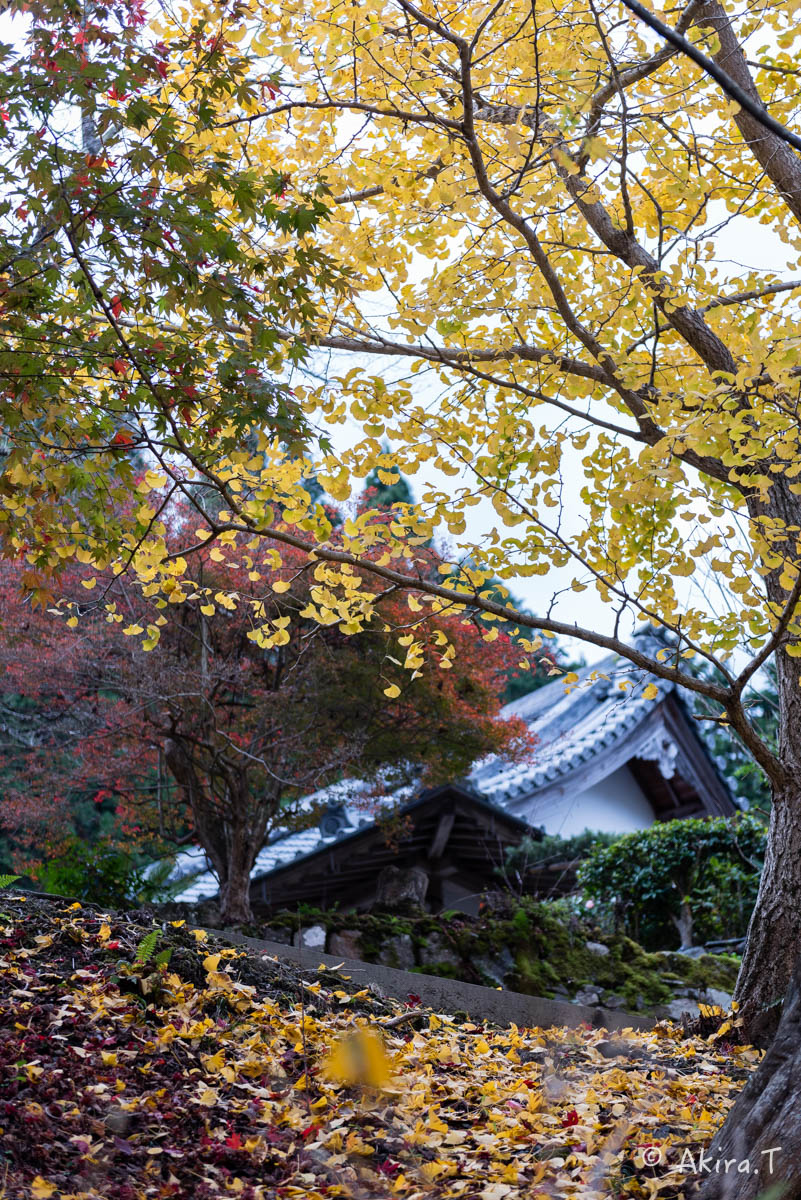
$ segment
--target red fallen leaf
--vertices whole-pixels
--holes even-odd
[[[563,1128],[568,1128],[579,1124],[579,1118],[577,1110],[573,1109],[568,1111],[561,1123]]]
[[[122,430],[124,431],[118,431],[114,436],[112,440],[112,445],[121,446],[129,446],[133,445],[133,439],[129,432]]]
[[[305,1139],[315,1133],[320,1129],[319,1123],[313,1123],[304,1129],[300,1131],[300,1136]]]
[[[230,1148],[236,1150],[240,1149],[242,1145],[242,1139],[238,1133],[231,1133],[225,1140],[224,1144]]]
[[[395,1176],[400,1170],[400,1164],[388,1158],[375,1166],[378,1173],[391,1177]]]
[[[415,1007],[420,1005],[421,1001],[421,997],[419,995],[412,993],[408,993],[407,998],[406,1007]]]
[[[118,358],[113,361],[112,368],[115,373],[119,375],[124,375],[126,370],[126,363],[122,360]]]
[[[106,949],[118,949],[120,945],[119,940],[112,940],[106,943]]]
[[[123,310],[123,307],[121,299],[119,295],[116,295],[110,299],[110,307],[115,319],[119,317]]]

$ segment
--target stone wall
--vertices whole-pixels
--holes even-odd
[[[453,912],[433,916],[409,905],[405,912],[379,910],[360,914],[313,910],[275,913],[241,931],[250,936],[285,945],[300,945],[347,960],[360,960],[563,1001],[679,1018],[683,1013],[697,1015],[700,1004],[728,1005],[739,965],[735,956],[707,955],[692,957],[674,952],[650,954],[622,935],[609,936],[586,919],[578,918],[563,905],[508,899],[487,908],[476,918]],[[219,927],[219,915],[208,902],[182,914],[195,924]]]

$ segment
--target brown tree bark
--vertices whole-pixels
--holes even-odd
[[[749,1080],[731,1112],[699,1164],[697,1155],[694,1162],[698,1178],[697,1200],[753,1200],[775,1188],[775,1200],[801,1200],[801,1121],[799,1117],[801,1090],[801,962],[799,958],[775,1039],[761,1064]]]
[[[741,1008],[746,1034],[753,1044],[766,1047],[777,1030],[782,1004],[801,950],[801,659],[789,656],[783,648],[776,653],[777,687],[779,708],[777,767],[771,779],[772,803],[765,858],[757,899],[750,921],[745,950],[734,996]],[[776,479],[767,502],[749,501],[751,517],[766,517],[791,530],[801,524],[801,502],[790,490],[786,479]],[[788,593],[780,584],[781,568],[773,568],[765,578],[767,597],[777,613],[788,604]],[[790,563],[795,559],[795,545],[788,542],[784,549]]]
[[[774,794],[764,867],[756,902],[749,925],[745,951],[733,999],[739,1003],[747,1037],[756,1046],[766,1047],[778,1028],[782,1004],[795,962],[801,950],[801,800],[797,791],[787,794]]]
[[[189,753],[179,737],[174,736],[165,743],[165,759],[171,772],[183,790],[191,809],[196,831],[220,882],[221,921],[224,926],[246,924],[254,919],[250,903],[250,875],[256,858],[266,838],[269,814],[274,804],[268,796],[256,801],[251,797],[247,769],[228,770],[225,800],[221,801],[211,796],[204,787]]]

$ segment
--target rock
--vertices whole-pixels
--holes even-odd
[[[698,958],[705,955],[707,952],[704,947],[690,947],[688,948],[682,948],[672,952],[673,953],[692,958]]]
[[[624,996],[611,992],[603,994],[601,1001],[604,1007],[612,1010],[625,1009],[627,1006],[627,1002]]]
[[[380,961],[390,966],[407,970],[415,965],[414,943],[410,934],[398,934],[387,940],[382,951]]]
[[[607,956],[610,952],[609,947],[601,943],[590,941],[585,942],[585,948],[593,954],[601,956]]]
[[[657,1016],[679,1022],[686,1016],[693,1018],[700,1015],[700,1009],[698,1003],[692,1000],[686,999],[675,999],[667,1004],[659,1007],[656,1012]]]
[[[482,974],[492,980],[496,986],[503,986],[507,976],[515,970],[515,960],[507,947],[503,947],[499,953],[493,955],[489,954],[473,958],[472,963]]]
[[[362,955],[360,939],[360,934],[358,930],[344,929],[331,935],[329,945],[329,953],[336,956],[351,959],[360,959]]]
[[[573,1003],[588,1006],[593,1006],[600,1003],[600,997],[598,992],[590,988],[585,988],[578,991],[574,997]]]
[[[375,905],[382,905],[390,908],[410,903],[421,907],[428,889],[429,879],[428,875],[422,868],[414,867],[403,870],[394,866],[387,866],[379,873],[376,885]]]
[[[293,938],[289,930],[285,927],[280,927],[276,928],[265,926],[260,929],[260,935],[263,940],[283,945],[289,945],[293,944]]]
[[[714,988],[708,988],[700,996],[701,1003],[719,1006],[725,1011],[729,1011],[732,1003],[732,995],[722,990]]]
[[[461,958],[451,945],[438,933],[433,933],[428,936],[426,944],[420,947],[420,961],[422,965],[442,964],[456,966],[461,966]]]
[[[614,1038],[597,1043],[595,1048],[606,1058],[624,1057],[639,1060],[645,1058],[645,1051],[635,1043],[621,1038]]]
[[[525,1050],[521,1049],[519,1052],[520,1062],[526,1064],[533,1061],[537,1061],[541,1062],[549,1057],[550,1051],[546,1046],[536,1047]]]
[[[315,925],[302,929],[293,935],[293,945],[324,950],[326,941],[326,931],[324,927],[320,925]]]

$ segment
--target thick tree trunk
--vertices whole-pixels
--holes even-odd
[[[801,795],[801,776],[798,792],[774,795],[764,866],[757,899],[749,926],[745,951],[733,999],[740,1004],[748,1040],[759,1046],[767,1046],[777,1028],[782,1004],[795,962],[801,952]]]
[[[205,821],[203,842],[211,857],[220,882],[221,921],[224,926],[239,925],[251,922],[253,918],[250,902],[250,876],[255,860],[264,838],[264,822],[257,820],[246,804],[246,789],[240,805],[236,804],[237,797],[229,798],[230,813],[211,822]]]
[[[221,919],[224,926],[245,924],[251,922],[253,918],[250,902],[250,876],[256,853],[247,851],[231,855],[227,863],[227,876],[221,879],[220,890]]]
[[[766,1056],[747,1084],[700,1164],[696,1155],[693,1163],[699,1184],[698,1200],[753,1200],[775,1186],[782,1200],[801,1200],[801,963],[799,959],[776,1036]]]
[[[252,921],[250,898],[250,874],[257,855],[265,840],[269,814],[277,801],[251,803],[247,769],[229,772],[225,801],[215,799],[198,771],[189,751],[177,735],[165,742],[165,756],[168,767],[183,790],[191,808],[197,835],[212,864],[220,883],[221,920],[223,925],[240,925]]]
[[[796,961],[801,955],[801,683],[801,659],[789,657],[783,649],[776,653],[777,685],[779,708],[777,766],[772,778],[772,807],[764,866],[755,907],[751,917],[744,956],[735,991],[735,1000],[740,1004],[747,1037],[756,1045],[767,1046],[777,1027],[782,1001],[787,991]],[[790,529],[801,525],[801,499],[789,490],[793,483],[780,475],[773,483],[767,503],[752,497],[748,507],[752,518]],[[781,582],[782,570],[773,560],[765,580],[768,598],[779,613],[788,602],[788,594]],[[797,559],[794,537],[783,547],[789,561]]]

